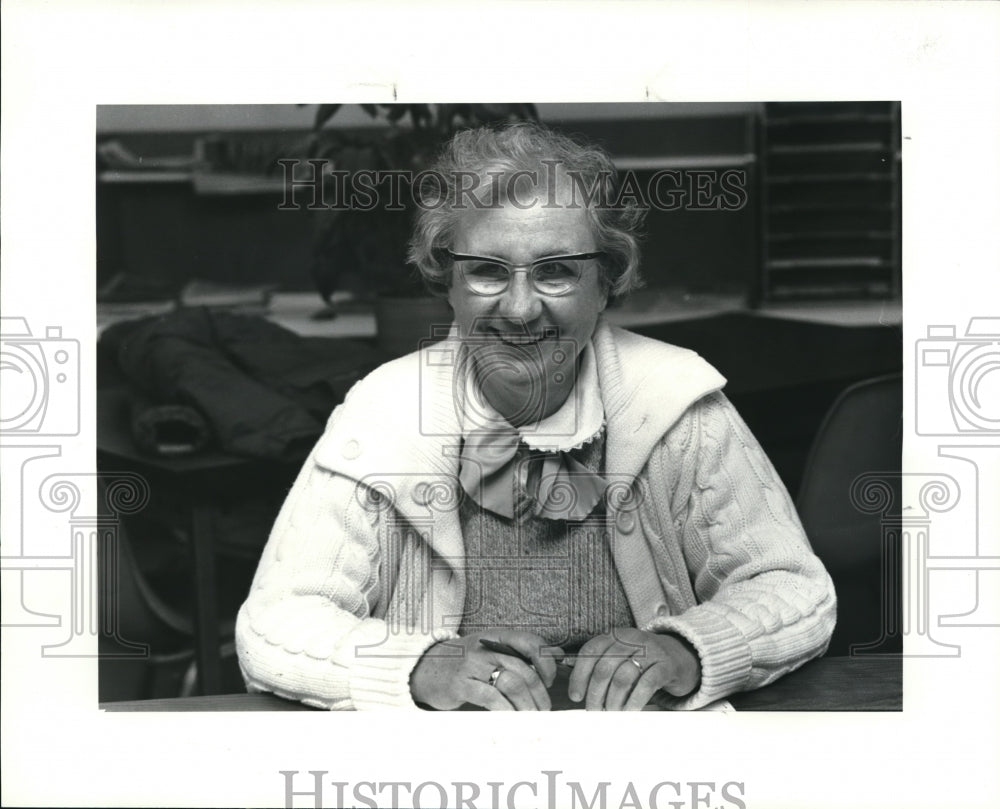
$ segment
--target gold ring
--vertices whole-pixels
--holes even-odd
[[[490,686],[495,687],[499,677],[503,671],[503,667],[498,665],[491,673],[488,681]]]

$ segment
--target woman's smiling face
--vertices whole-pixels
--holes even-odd
[[[506,291],[489,297],[473,293],[457,273],[453,273],[448,296],[459,332],[475,351],[480,386],[490,403],[508,419],[527,411],[529,419],[543,418],[558,409],[572,389],[579,355],[590,339],[608,297],[597,259],[586,262],[578,286],[563,296],[552,297],[536,292],[526,272],[514,272]],[[526,265],[540,258],[594,252],[597,247],[586,207],[572,206],[568,180],[561,178],[553,206],[541,193],[531,205],[520,207],[508,203],[498,208],[467,210],[458,228],[452,249],[454,253],[502,259],[511,265]],[[540,407],[525,408],[525,396],[537,397],[541,393]]]

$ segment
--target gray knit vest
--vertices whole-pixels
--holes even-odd
[[[460,507],[467,576],[465,610],[459,633],[463,635],[485,630],[510,629],[532,632],[565,650],[574,650],[588,640],[615,627],[635,626],[611,553],[605,511],[602,503],[583,521],[553,520],[532,516],[519,523],[480,507],[471,497],[464,497]],[[600,436],[570,454],[594,472],[603,470],[605,442],[603,430]],[[519,485],[515,492],[515,510],[526,495]],[[530,451],[522,443],[518,460]]]

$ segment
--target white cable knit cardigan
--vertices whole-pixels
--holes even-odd
[[[248,687],[331,709],[414,708],[408,678],[420,655],[436,641],[456,637],[464,605],[463,545],[459,521],[456,441],[461,432],[453,394],[455,333],[445,343],[385,364],[356,385],[332,415],[325,432],[305,464],[276,521],[235,628],[239,661]],[[766,684],[824,652],[835,624],[836,601],[831,578],[810,548],[788,494],[755,439],[720,390],[725,380],[695,353],[612,327],[600,320],[593,341],[607,424],[606,475],[612,482],[607,511],[613,526],[613,556],[638,628],[681,634],[699,651],[702,669],[700,690],[670,706],[687,709]]]

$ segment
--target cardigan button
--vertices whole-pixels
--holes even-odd
[[[669,607],[665,604],[660,603],[656,609],[656,613],[657,617],[665,617],[669,616],[670,612]]]
[[[632,532],[635,527],[635,518],[631,512],[619,512],[615,520],[617,528],[622,532],[627,534]]]
[[[350,460],[356,459],[361,453],[361,446],[357,440],[352,439],[347,441],[342,445],[341,452],[342,455],[345,459]]]

